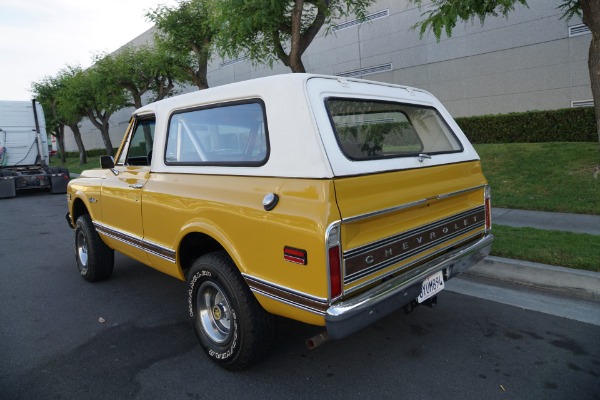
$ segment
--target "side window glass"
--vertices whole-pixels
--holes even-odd
[[[219,165],[242,166],[256,166],[263,165],[268,157],[268,134],[263,101],[255,100],[242,103],[231,103],[214,107],[182,111],[173,115],[170,120],[165,157],[165,163],[173,165]]]
[[[128,165],[145,166],[150,165],[152,154],[152,150],[155,125],[155,118],[144,118],[136,121],[133,130],[118,160],[117,164],[122,165]]]

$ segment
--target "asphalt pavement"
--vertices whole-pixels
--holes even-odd
[[[600,273],[524,261],[490,256],[464,274],[547,290],[594,301],[600,301]],[[600,216],[563,213],[557,213],[499,208],[492,208],[492,224],[516,227],[529,227],[538,229],[564,231],[589,234],[600,236]]]
[[[74,399],[99,400],[112,399],[307,399],[428,399],[495,400],[520,399],[535,400],[558,399],[600,400],[600,308],[597,301],[589,301],[466,275],[449,281],[435,308],[418,307],[409,314],[395,313],[343,340],[332,341],[310,352],[303,342],[323,329],[278,317],[277,336],[267,358],[250,370],[232,374],[211,363],[202,353],[192,331],[186,311],[185,284],[117,253],[115,269],[110,280],[92,284],[80,278],[75,261],[73,233],[63,218],[67,210],[64,196],[39,192],[0,201],[0,379],[0,400]]]

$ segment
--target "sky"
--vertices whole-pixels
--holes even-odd
[[[176,0],[0,0],[0,100],[29,100],[33,97],[30,91],[31,83],[56,74],[61,69],[68,65],[79,65],[85,68],[90,66],[94,54],[114,51],[152,27],[151,23],[146,21],[145,13],[161,4],[170,5],[176,4]]]

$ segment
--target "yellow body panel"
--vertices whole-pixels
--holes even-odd
[[[143,243],[140,247],[105,235],[100,235],[110,247],[179,279],[185,279],[180,256],[180,245],[187,235],[205,235],[215,240],[232,258],[244,277],[326,306],[328,302],[328,275],[325,236],[327,226],[342,219],[342,251],[348,251],[457,214],[483,204],[483,187],[486,183],[478,161],[457,164],[336,179],[303,179],[151,173],[148,167],[117,167],[118,175],[108,170],[89,171],[70,185],[70,213],[76,198],[82,200],[95,221]],[[256,290],[256,296],[262,306],[269,312],[311,324],[324,325],[323,311],[308,310],[282,298]],[[343,287],[347,293],[397,270],[399,265],[393,265]],[[308,262],[305,266],[284,260],[284,246],[306,250]],[[271,192],[279,195],[279,204],[270,212],[263,208],[262,199]],[[459,242],[469,235],[462,235],[428,250],[432,254],[452,242]],[[401,262],[407,263],[420,258],[422,253]]]
[[[317,297],[327,298],[327,277],[325,271],[325,250],[323,240],[328,223],[339,218],[335,204],[331,180],[313,180],[177,174],[153,174],[144,188],[143,213],[145,239],[168,248],[177,249],[182,239],[188,234],[197,233],[205,234],[216,240],[230,255],[242,273],[263,280]],[[308,264],[303,266],[283,260],[283,250],[285,245],[306,250],[308,254]],[[262,204],[263,197],[269,193],[279,194],[279,204],[271,211],[265,211]]]
[[[483,204],[483,187],[487,183],[482,173],[479,161],[468,162],[435,167],[393,172],[341,179],[337,179],[335,184],[338,204],[343,218],[350,218],[379,211],[419,203],[412,206],[386,213],[353,223],[344,224],[343,235],[343,249],[348,250],[412,228],[429,223]],[[444,197],[471,188],[478,189],[459,195]]]
[[[140,239],[144,238],[144,232],[142,216],[142,189],[149,176],[150,167],[125,167],[121,166],[114,169],[119,172],[117,176],[111,171],[103,181],[102,194],[102,223],[112,228]],[[122,249],[122,243],[114,239],[109,238],[106,240],[111,241],[110,246],[141,262],[148,263],[146,252],[142,249],[131,246]]]
[[[323,316],[318,314],[302,310],[292,306],[273,299],[261,294],[255,294],[262,307],[272,313],[272,314],[284,316],[291,319],[308,324],[320,326],[325,326],[325,320]]]
[[[102,220],[102,215],[101,204],[99,201],[101,197],[101,183],[105,176],[110,173],[108,170],[94,169],[84,171],[78,178],[70,181],[68,187],[68,206],[71,217],[73,217],[73,205],[76,199],[80,200],[85,206],[93,220]],[[73,220],[73,224],[77,221]]]
[[[349,221],[342,224],[342,248],[345,252],[429,225],[483,205],[484,201],[484,188],[487,183],[482,173],[479,161],[433,167],[340,179],[335,180],[338,205],[343,219]],[[474,231],[450,238],[437,245],[426,249],[413,256],[379,270],[344,286],[345,294],[403,269],[405,265],[409,265],[451,246],[469,239],[478,232],[482,234],[486,227],[482,226]]]

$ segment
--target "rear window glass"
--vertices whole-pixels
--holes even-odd
[[[169,165],[211,165],[256,166],[262,165],[266,162],[268,155],[268,135],[264,110],[264,103],[258,99],[253,101],[222,104],[214,106],[177,112],[171,117],[169,126],[165,158],[165,163]]]
[[[429,155],[459,152],[463,151],[463,147],[435,108],[389,102],[354,99],[328,98],[325,103],[333,126],[336,139],[343,153],[348,158],[356,161],[389,158],[418,156],[420,153]]]

